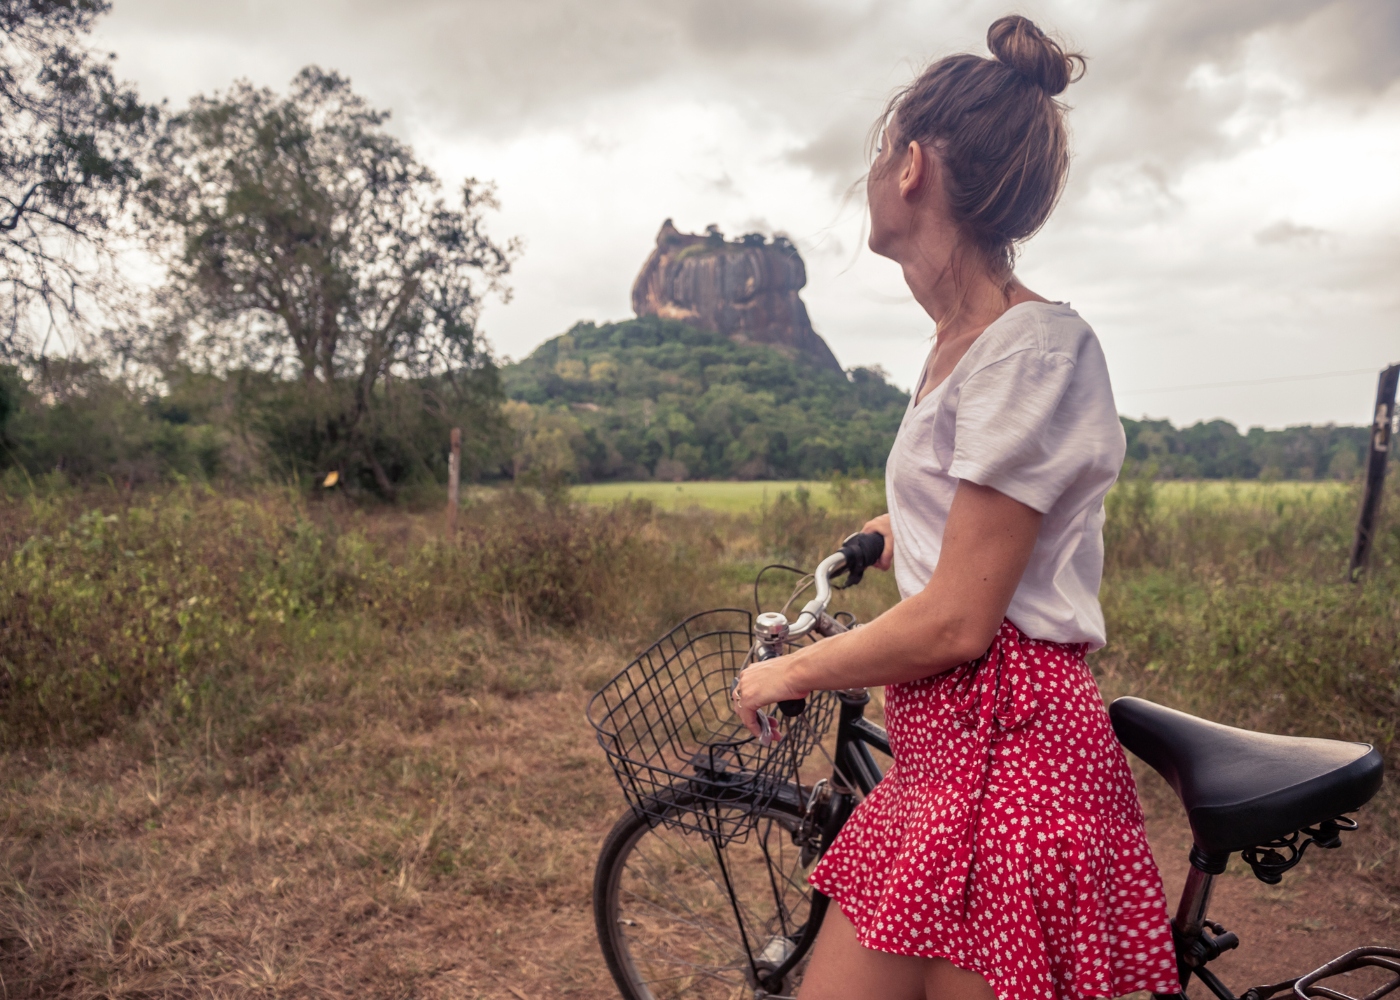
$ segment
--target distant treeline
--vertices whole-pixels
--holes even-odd
[[[137,384],[104,373],[93,364],[52,359],[42,365],[0,367],[0,492],[54,476],[66,481],[134,485],[172,480],[317,483],[334,470],[344,488],[385,496],[381,476],[396,494],[436,488],[446,480],[448,431],[463,428],[463,475],[474,481],[576,482],[622,480],[818,478],[834,474],[879,476],[909,397],[875,370],[857,369],[839,376],[764,345],[742,344],[668,320],[650,318],[611,324],[582,324],[542,345],[527,360],[499,369],[486,358],[472,373],[382,380],[361,423],[349,433],[339,417],[354,402],[334,395],[345,386],[242,370],[213,374],[175,367],[157,383]],[[1240,431],[1221,419],[1176,429],[1169,421],[1122,418],[1127,440],[1125,475],[1177,479],[1353,480],[1363,469],[1369,429],[1332,426]]]
[[[181,367],[169,370],[155,386],[144,386],[111,376],[92,363],[50,359],[42,365],[0,365],[0,494],[49,480],[134,486],[176,481],[247,483],[272,481],[313,487],[334,471],[341,486],[353,492],[377,493],[387,499],[445,482],[450,428],[463,428],[462,469],[469,481],[501,478],[510,462],[496,367],[488,364],[442,376],[387,380],[374,389],[373,404],[354,428],[347,428],[344,414],[354,406],[346,384],[314,382],[245,370],[214,374]]]
[[[1242,434],[1233,424],[1223,420],[1201,422],[1179,429],[1166,420],[1138,420],[1122,417],[1127,440],[1126,474],[1154,472],[1158,479],[1190,479],[1351,480],[1363,470],[1369,439],[1369,428],[1360,426],[1296,426],[1277,431],[1255,427]]]
[[[501,371],[513,433],[514,471],[580,479],[783,478],[872,471],[879,475],[909,398],[876,369],[854,369],[842,377],[765,346],[738,343],[673,321],[649,318],[599,326],[585,322],[542,345],[528,358]],[[1363,469],[1369,432],[1366,427],[1301,426],[1275,431],[1253,428],[1244,433],[1225,420],[1202,422],[1178,429],[1168,421],[1123,419],[1128,448],[1125,473],[1171,479],[1352,479]]]

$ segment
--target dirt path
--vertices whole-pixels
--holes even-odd
[[[0,868],[10,873],[0,900],[0,971],[8,997],[284,997],[485,1000],[616,1000],[597,948],[590,914],[591,865],[623,802],[583,717],[589,675],[602,669],[611,654],[603,649],[563,690],[520,697],[448,697],[420,713],[422,726],[369,719],[362,728],[302,736],[240,765],[252,778],[238,786],[214,754],[207,772],[192,762],[178,780],[98,746],[58,763],[7,762]],[[1299,974],[1357,944],[1400,940],[1400,910],[1356,864],[1363,851],[1314,852],[1275,889],[1234,868],[1221,881],[1213,914],[1245,942],[1215,967],[1237,989]],[[1189,839],[1175,799],[1154,775],[1142,781],[1151,838],[1171,894],[1180,890]]]

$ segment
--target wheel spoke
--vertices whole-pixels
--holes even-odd
[[[609,911],[612,929],[608,934],[625,980],[624,995],[643,1000],[690,998],[697,1000],[745,1000],[753,990],[752,969],[743,942],[746,937],[756,962],[778,938],[797,939],[810,919],[811,892],[800,866],[801,849],[789,842],[798,817],[774,808],[764,813],[746,842],[724,846],[722,871],[712,840],[663,826],[638,826],[616,856],[617,871]],[[800,981],[800,972],[788,976],[781,990],[789,994]],[[734,921],[736,908],[746,933]]]
[[[731,943],[737,946],[740,940],[731,924],[719,923],[709,924],[689,906],[685,899],[673,889],[663,870],[646,856],[640,849],[634,852],[647,862],[652,871],[658,874],[659,878],[653,877],[637,872],[637,877],[664,895],[673,900],[692,918],[691,923],[697,927],[708,927],[732,934]],[[633,898],[659,908],[660,904],[625,887],[621,889]],[[716,881],[716,888],[722,888]]]
[[[726,910],[729,891],[717,875],[712,853],[702,853],[697,849],[687,857],[681,853],[680,848],[674,841],[683,839],[677,835],[662,842],[677,856],[684,859],[707,879],[717,896],[726,901]],[[763,927],[752,913],[745,897],[739,896],[738,905],[748,927]],[[700,838],[685,837],[687,843]],[[705,851],[709,852],[713,850],[707,842]],[[736,929],[735,944],[739,943]],[[726,919],[732,915],[726,912]]]
[[[650,907],[669,917],[676,922],[704,931],[718,944],[726,944],[738,947],[740,942],[737,936],[732,936],[726,941],[715,939],[712,931],[729,932],[728,928],[695,920],[690,920],[668,911],[651,901],[631,893],[627,894],[643,906]]]

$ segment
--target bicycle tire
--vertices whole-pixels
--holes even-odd
[[[806,884],[801,848],[791,837],[803,821],[795,791],[757,809],[757,825],[747,841],[716,848],[714,840],[668,827],[634,810],[622,815],[605,840],[595,872],[593,899],[597,935],[609,970],[624,1000],[713,1000],[738,996],[783,996],[795,988],[829,901]],[[730,872],[745,918],[742,932],[733,905],[724,890],[719,857]],[[785,965],[792,966],[778,981],[770,977]],[[759,956],[757,982],[749,952]],[[664,903],[684,911],[671,913]]]

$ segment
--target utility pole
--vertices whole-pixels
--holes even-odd
[[[1381,501],[1388,460],[1393,437],[1392,428],[1396,408],[1397,386],[1400,382],[1400,363],[1388,367],[1380,373],[1369,446],[1363,501],[1348,571],[1349,580],[1357,581],[1369,557]]]
[[[451,447],[449,463],[449,492],[447,516],[447,529],[449,541],[455,539],[460,500],[461,436],[461,428],[453,428],[450,437]]]

